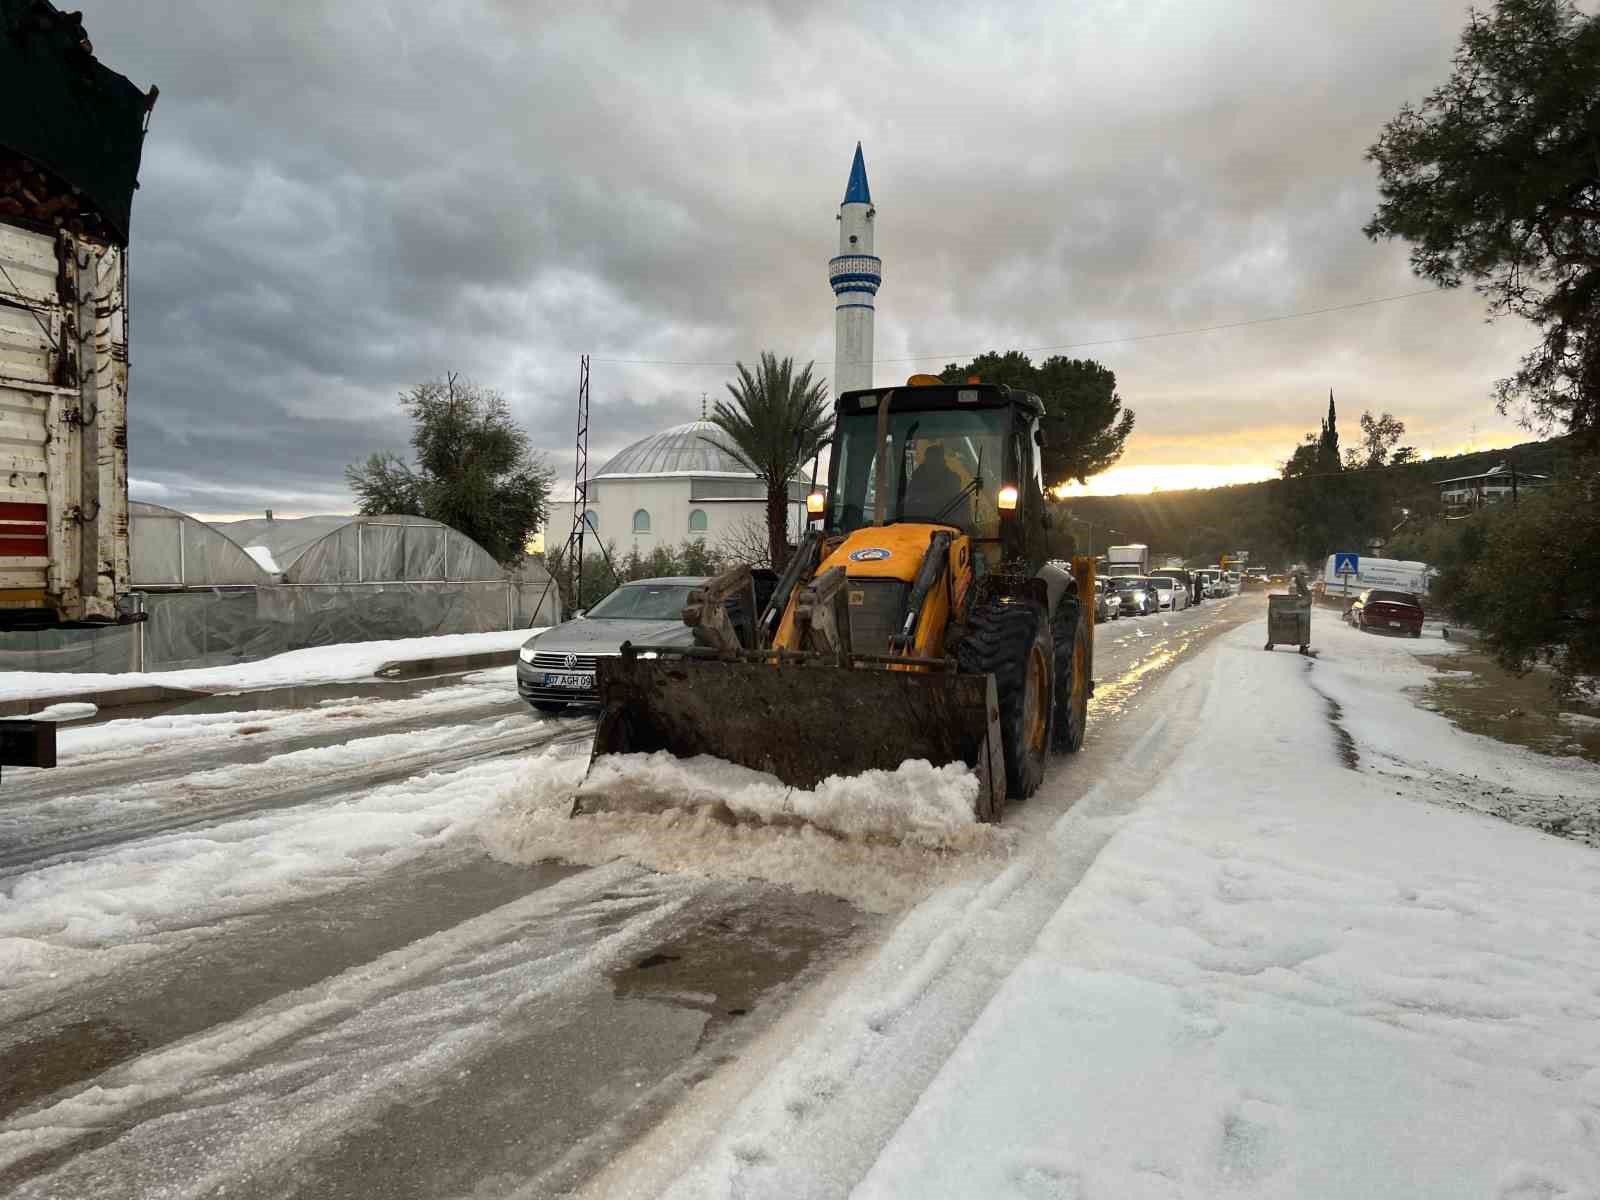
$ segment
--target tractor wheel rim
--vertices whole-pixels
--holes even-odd
[[[1030,651],[1026,687],[1026,710],[1024,714],[1027,744],[1031,753],[1041,753],[1045,746],[1048,728],[1048,672],[1043,651],[1037,644]]]

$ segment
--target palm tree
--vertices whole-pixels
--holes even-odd
[[[723,436],[704,438],[759,476],[766,483],[766,520],[772,567],[781,570],[788,556],[787,513],[789,484],[805,463],[816,456],[831,432],[832,420],[828,410],[826,381],[812,379],[813,361],[796,374],[792,357],[779,361],[773,352],[763,352],[754,374],[741,362],[736,364],[739,380],[726,384],[734,402],[717,401],[709,418]]]

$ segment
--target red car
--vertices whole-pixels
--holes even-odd
[[[1421,638],[1424,612],[1415,595],[1403,592],[1375,589],[1368,589],[1360,594],[1346,611],[1345,618],[1358,629],[1408,633],[1412,637]]]

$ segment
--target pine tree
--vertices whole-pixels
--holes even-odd
[[[345,470],[363,514],[404,513],[424,516],[450,526],[472,538],[502,564],[512,565],[522,558],[527,543],[544,519],[554,473],[542,456],[531,449],[528,436],[513,420],[508,402],[499,393],[451,375],[415,386],[399,398],[413,422],[412,443],[417,460],[414,468],[394,453],[375,454]]]

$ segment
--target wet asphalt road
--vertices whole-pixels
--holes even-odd
[[[891,919],[862,913],[840,900],[748,880],[711,880],[651,872],[620,861],[594,868],[497,863],[469,838],[451,837],[390,867],[357,854],[333,883],[230,898],[227,879],[213,885],[226,902],[156,936],[65,958],[63,981],[0,982],[0,1193],[22,1196],[432,1197],[566,1194],[775,1020],[819,976],[871,943]],[[403,810],[409,783],[470,788],[535,753],[586,754],[592,718],[537,719],[523,707],[507,671],[403,684],[307,691],[292,703],[251,698],[169,743],[154,723],[184,721],[182,709],[99,729],[97,747],[51,772],[8,772],[0,796],[0,907],[43,896],[62,905],[60,938],[73,953],[74,888],[160,886],[165,863],[257,836],[267,857],[306,819],[394,796]],[[1030,836],[1115,764],[1135,739],[1140,707],[1165,674],[1222,630],[1263,613],[1262,598],[1248,594],[1176,614],[1121,620],[1097,629],[1091,727],[1085,749],[1045,785],[1055,798],[1014,806],[1006,819]]]

